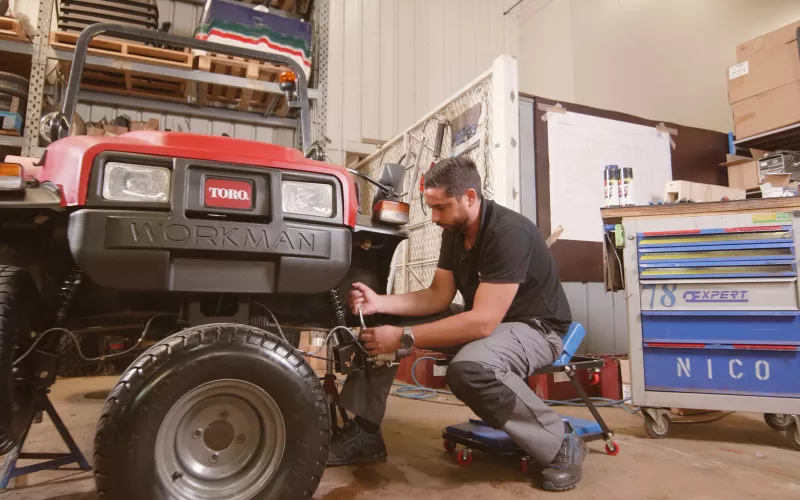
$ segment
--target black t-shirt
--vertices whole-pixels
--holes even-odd
[[[457,288],[464,298],[466,311],[472,309],[479,282],[492,283],[520,283],[519,288],[502,322],[531,322],[536,319],[543,321],[555,331],[564,334],[572,320],[571,312],[566,295],[559,279],[555,263],[544,239],[534,223],[522,215],[485,198],[482,201],[480,227],[475,243],[468,252],[464,247],[464,235],[443,232],[438,267],[453,272]]]

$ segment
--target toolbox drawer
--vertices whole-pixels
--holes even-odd
[[[798,310],[798,295],[796,278],[775,278],[768,280],[672,280],[666,282],[651,280],[640,282],[641,304],[641,311],[684,311],[727,310],[731,311],[746,310],[754,311],[761,310]]]
[[[767,227],[750,227],[684,230],[660,232],[646,232],[637,234],[637,246],[639,274],[641,279],[658,280],[692,279],[780,277],[796,277],[797,273],[793,231],[791,226],[771,226]]]
[[[676,344],[668,346],[645,343],[643,351],[645,386],[646,391],[682,392],[737,395],[784,397],[800,397],[800,346],[772,346],[768,348],[736,348],[732,345],[719,346]]]
[[[776,311],[772,312],[746,311],[738,313],[720,311],[672,313],[668,312],[642,312],[642,338],[645,343],[694,343],[762,345],[791,345],[800,346],[800,313],[796,311]]]

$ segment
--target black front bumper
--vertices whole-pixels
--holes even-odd
[[[263,224],[224,220],[192,219],[154,212],[104,209],[83,209],[71,214],[68,234],[71,251],[79,268],[98,284],[111,289],[130,290],[241,293],[321,293],[331,289],[345,276],[350,265],[351,233],[348,228],[289,222]]]

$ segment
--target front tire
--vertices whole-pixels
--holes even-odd
[[[18,444],[34,413],[37,386],[36,353],[32,353],[14,368],[13,362],[28,349],[32,340],[32,332],[36,330],[37,324],[36,319],[40,302],[37,288],[30,274],[25,270],[10,266],[0,266],[0,456],[6,454]]]
[[[257,499],[310,499],[318,486],[327,462],[330,438],[330,419],[325,395],[318,378],[303,357],[274,335],[250,326],[227,324],[196,327],[171,335],[145,352],[128,368],[107,398],[95,438],[95,464],[97,489],[101,499],[185,499],[200,500],[222,498],[234,500]]]

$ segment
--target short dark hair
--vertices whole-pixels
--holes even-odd
[[[466,156],[459,156],[445,158],[437,163],[426,172],[424,176],[425,181],[424,186],[426,189],[431,188],[444,188],[447,197],[459,197],[464,195],[468,189],[473,188],[476,192],[479,199],[482,195],[481,190],[481,180],[477,166],[473,160]]]

